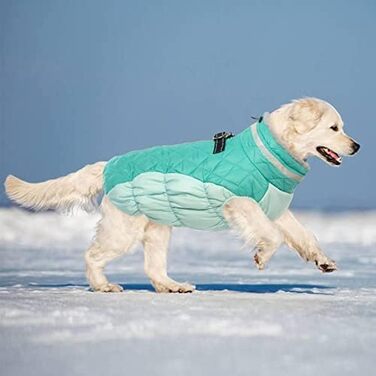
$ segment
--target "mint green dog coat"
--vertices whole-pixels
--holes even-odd
[[[144,215],[154,222],[175,226],[182,226],[206,230],[221,230],[229,227],[223,216],[223,206],[234,196],[247,198],[258,203],[267,216],[273,220],[279,217],[289,206],[295,188],[307,172],[306,168],[296,160],[276,141],[265,122],[261,120],[237,135],[226,140],[226,146],[223,152],[213,154],[213,141],[201,141],[168,146],[161,146],[139,151],[133,151],[121,156],[116,156],[107,163],[104,172],[105,193],[113,204],[121,210],[131,215]]]

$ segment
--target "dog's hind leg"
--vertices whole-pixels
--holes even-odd
[[[109,283],[103,272],[105,265],[110,261],[120,256],[130,250],[142,237],[148,220],[144,216],[134,217],[130,216],[118,209],[105,197],[102,202],[101,209],[103,217],[98,224],[95,239],[87,251],[85,256],[86,264],[86,273],[90,286],[94,291],[107,292],[122,292],[122,286]]]
[[[301,257],[306,261],[310,261],[315,262],[316,266],[323,272],[331,272],[337,269],[335,262],[327,257],[321,249],[316,238],[313,233],[305,228],[294,216],[291,211],[286,211],[282,216],[275,221],[276,224],[280,229],[284,236],[286,244],[292,249],[296,250]]]
[[[223,213],[225,218],[231,227],[233,227],[238,230],[248,245],[255,247],[256,251],[254,258],[255,263],[259,270],[265,269],[266,264],[277,250],[283,240],[282,235],[277,227],[265,214],[257,203],[243,197],[234,197],[225,205]]]
[[[153,222],[149,222],[146,227],[143,239],[144,253],[145,262],[144,263],[145,271],[150,279],[152,284],[157,292],[164,292],[185,293],[194,291],[194,286],[187,283],[178,283],[167,276],[167,256],[171,230],[170,226],[158,224]]]

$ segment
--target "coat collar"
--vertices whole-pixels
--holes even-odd
[[[295,188],[296,186],[303,178],[308,171],[307,167],[292,156],[285,147],[281,145],[272,133],[263,116],[256,122],[239,134],[242,145],[244,150],[251,162],[257,160],[261,162],[256,165],[262,175],[272,183],[279,179],[284,179],[286,187],[289,187],[288,191]]]
[[[270,159],[274,158],[280,163],[287,169],[294,174],[300,176],[300,180],[309,170],[303,163],[299,161],[291,155],[287,149],[279,143],[271,131],[265,119],[266,119],[268,114],[266,112],[256,123],[251,126],[251,131],[254,136],[255,141],[258,140],[258,146],[264,145],[266,152],[267,156],[270,152],[272,155]]]

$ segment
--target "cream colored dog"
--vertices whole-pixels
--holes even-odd
[[[103,273],[104,266],[113,259],[127,252],[138,242],[142,242],[145,254],[145,271],[157,292],[192,292],[195,287],[185,283],[178,283],[167,276],[167,253],[171,230],[170,226],[154,223],[144,216],[130,216],[118,209],[104,196],[101,205],[102,218],[98,225],[95,239],[86,253],[86,269],[88,281],[93,290],[105,292],[120,292],[123,288],[109,282]],[[343,120],[334,107],[325,101],[313,98],[303,98],[282,106],[268,115],[266,121],[275,137],[296,159],[305,164],[309,156],[316,156],[331,165],[341,165],[341,155],[353,155],[358,151],[359,145],[343,132]],[[289,210],[273,222],[268,218],[257,204],[247,198],[233,197],[224,208],[224,215],[230,226],[238,230],[248,244],[256,248],[254,259],[257,267],[261,270],[283,242],[296,251],[304,260],[314,262],[321,271],[330,272],[336,269],[336,264],[323,253],[314,235],[303,227]],[[8,176],[5,183],[6,191],[9,197],[20,205],[38,210],[45,209],[67,209],[79,205],[88,210],[104,188],[102,176],[105,161],[86,166],[76,172],[63,177],[35,184],[25,182],[13,176]]]

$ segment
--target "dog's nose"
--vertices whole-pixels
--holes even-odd
[[[351,155],[355,154],[360,149],[360,145],[354,141],[353,140],[352,146],[352,150],[353,148]]]

